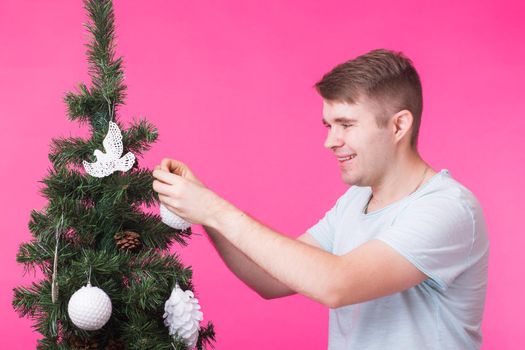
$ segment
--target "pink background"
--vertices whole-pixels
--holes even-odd
[[[187,162],[201,179],[228,200],[280,232],[295,238],[316,222],[345,190],[334,158],[323,146],[325,131],[321,124],[321,100],[311,87],[332,66],[378,47],[400,50],[412,58],[422,78],[425,103],[419,150],[435,169],[446,168],[477,195],[485,211],[491,242],[489,282],[483,329],[485,339],[483,349],[522,349],[525,306],[523,237],[520,218],[523,214],[525,109],[523,105],[525,73],[525,6],[523,1],[369,1],[243,1],[115,1],[119,54],[124,56],[128,92],[127,105],[121,108],[120,121],[143,115],[158,127],[161,137],[141,163],[151,168],[167,155]],[[14,261],[18,245],[30,238],[27,225],[31,208],[42,208],[46,202],[37,192],[46,173],[50,140],[54,137],[87,134],[76,124],[65,119],[64,93],[87,79],[85,53],[86,32],[81,24],[86,20],[80,0],[40,1],[1,0],[0,5],[0,58],[1,184],[2,241],[0,253],[0,348],[34,349],[37,337],[27,319],[20,319],[11,308],[12,287],[30,282],[32,275],[23,276],[23,268]],[[194,282],[207,320],[214,320],[217,334],[216,349],[324,349],[327,343],[328,310],[300,295],[266,302],[250,290],[227,269],[199,227],[194,228],[197,234],[186,249],[177,248],[186,264],[194,268]]]

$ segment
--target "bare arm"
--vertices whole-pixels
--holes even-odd
[[[171,171],[156,169],[153,173],[153,187],[162,203],[175,213],[190,221],[213,229],[208,229],[211,236],[221,248],[219,252],[235,273],[245,280],[259,268],[280,283],[274,281],[259,270],[254,278],[250,277],[250,284],[258,288],[257,292],[265,297],[270,298],[299,293],[330,308],[335,308],[371,300],[404,290],[422,282],[428,277],[395,249],[380,240],[372,239],[342,256],[334,255],[306,242],[292,239],[262,224],[191,178],[191,171],[181,163],[167,159],[159,168],[166,168]],[[245,255],[244,260],[238,255],[232,254],[235,250],[220,243],[221,236]],[[253,264],[246,267],[239,266],[249,262]]]
[[[265,299],[272,299],[295,294],[297,293],[273,277],[261,268],[237,248],[230,243],[227,239],[216,230],[208,226],[203,226],[207,233],[210,240],[225,263],[232,272],[247,285]],[[200,185],[205,186],[185,164],[179,161],[166,158],[154,169],[161,169],[178,174]],[[297,239],[320,248],[321,248],[312,236],[304,234]]]
[[[297,293],[273,277],[264,270],[233,245],[217,231],[210,227],[204,226],[210,240],[225,263],[231,271],[249,287],[265,299],[271,299],[283,297],[295,294]],[[296,239],[300,241],[322,249],[315,239],[307,233],[305,233]]]

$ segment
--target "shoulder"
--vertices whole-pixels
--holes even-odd
[[[487,240],[485,220],[479,201],[473,193],[465,186],[451,176],[448,170],[444,169],[437,174],[414,196],[398,214],[395,220],[396,224],[407,225],[414,225],[427,228],[428,230],[439,231],[450,238],[450,236],[476,239]]]
[[[415,207],[422,206],[443,207],[444,209],[455,210],[461,209],[473,216],[481,214],[481,206],[477,198],[467,187],[451,176],[450,172],[446,169],[443,169],[432,178],[413,199],[410,206]]]

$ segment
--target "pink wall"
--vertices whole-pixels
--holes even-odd
[[[345,189],[333,157],[322,146],[326,130],[321,125],[321,101],[311,87],[333,65],[380,46],[402,51],[414,60],[423,80],[425,105],[420,141],[420,151],[435,169],[446,168],[478,196],[486,214],[491,242],[488,297],[483,328],[485,340],[483,349],[522,349],[525,306],[524,256],[521,247],[525,242],[519,219],[524,212],[523,199],[525,108],[523,104],[525,73],[525,4],[521,1],[358,1],[266,1],[255,4],[244,1],[115,1],[119,54],[124,56],[128,89],[127,105],[121,108],[120,120],[127,121],[136,116],[145,116],[160,129],[160,139],[141,163],[153,168],[165,155],[186,161],[201,178],[221,195],[270,226],[290,236],[298,236],[319,219]],[[29,1],[5,0],[0,2],[0,107],[2,161],[0,171],[2,230],[0,249],[0,349],[33,349],[38,335],[33,333],[28,320],[19,318],[11,308],[12,287],[31,281],[14,261],[18,245],[30,237],[27,227],[30,210],[46,204],[38,193],[40,179],[46,174],[48,147],[51,137],[84,134],[77,124],[67,121],[62,96],[86,78],[84,15],[80,0]],[[264,302],[229,272],[204,235],[197,235],[188,248],[179,250],[185,263],[194,267],[194,280],[206,318],[216,322],[217,349],[324,349],[327,342],[327,309],[301,296]]]

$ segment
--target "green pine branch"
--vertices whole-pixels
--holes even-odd
[[[152,187],[153,178],[150,170],[141,169],[137,170],[127,174],[118,174],[101,180],[79,172],[65,168],[60,168],[57,170],[50,170],[49,174],[41,181],[45,186],[41,191],[46,198],[54,198],[62,196],[66,196],[70,199],[81,200],[88,200],[92,202],[105,202],[116,204],[123,201],[134,204],[143,203],[147,206],[151,206],[158,202],[158,198]]]
[[[145,212],[143,207],[150,207],[158,203],[158,196],[152,189],[153,178],[150,170],[140,168],[137,160],[129,172],[116,172],[103,178],[96,178],[85,174],[81,161],[94,162],[94,149],[104,150],[102,145],[110,120],[117,123],[122,131],[124,152],[132,151],[137,157],[149,150],[158,137],[157,129],[145,120],[134,121],[126,131],[117,119],[118,106],[124,102],[126,87],[123,83],[122,58],[115,58],[115,22],[111,0],[85,0],[84,5],[91,21],[85,26],[90,34],[87,53],[91,86],[81,83],[78,92],[68,92],[65,97],[68,118],[89,124],[92,134],[88,140],[79,137],[55,138],[52,142],[49,156],[52,166],[42,181],[41,193],[49,201],[44,209],[31,211],[28,227],[34,238],[20,245],[16,258],[28,271],[39,268],[44,276],[42,281],[15,288],[12,304],[21,317],[28,317],[34,320],[33,327],[44,336],[38,342],[37,349],[73,349],[75,341],[95,343],[100,349],[115,341],[124,341],[126,349],[187,349],[183,341],[170,336],[163,320],[164,305],[176,283],[184,290],[193,290],[191,267],[185,267],[177,254],[168,253],[172,243],[187,245],[187,240],[193,233],[189,230],[176,230],[163,224],[159,215]],[[76,291],[87,283],[89,270],[92,285],[102,289],[111,297],[113,308],[112,317],[102,329],[89,332],[77,328],[69,318],[67,311],[68,300]],[[115,236],[127,230],[140,234],[140,244],[133,250],[119,249]],[[51,284],[57,233],[59,233],[57,280],[59,288],[58,299],[54,304],[51,297]],[[215,341],[214,325],[210,322],[199,333],[197,348],[201,350]]]
[[[124,103],[126,87],[123,82],[124,74],[122,67],[122,57],[115,58],[115,46],[114,42],[115,32],[113,7],[111,0],[99,0],[97,1],[85,1],[84,5],[91,20],[85,26],[91,36],[91,40],[87,45],[87,54],[90,74],[93,86],[89,88],[84,84],[80,84],[78,93],[70,92],[66,94],[65,101],[68,106],[68,115],[70,119],[90,123],[93,130],[98,131],[102,130],[106,127],[109,120],[114,120],[117,106]]]

